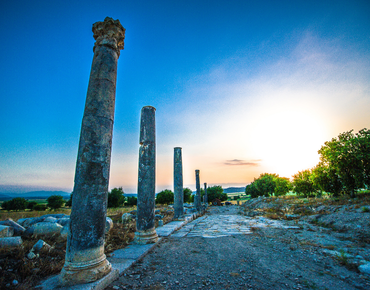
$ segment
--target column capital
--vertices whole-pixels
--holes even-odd
[[[119,20],[114,20],[107,16],[103,22],[97,22],[93,24],[92,30],[94,34],[93,36],[96,41],[94,45],[94,52],[96,46],[107,46],[113,48],[117,52],[118,58],[120,55],[120,50],[123,50],[124,48],[125,28],[121,24]]]

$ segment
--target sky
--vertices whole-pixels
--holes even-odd
[[[124,1],[0,1],[0,30],[2,38],[0,49],[0,191],[17,193],[35,190],[60,190],[71,192],[73,188],[79,137],[93,54],[92,24],[108,16],[119,20],[126,30],[125,45],[118,61],[115,117],[109,188],[122,186],[125,193],[135,193],[137,188],[140,112],[142,107],[148,105],[156,107],[156,192],[167,188],[173,189],[173,147],[182,147],[184,186],[195,190],[195,169],[200,169],[200,181],[209,185],[245,186],[262,173],[274,173],[290,178],[299,171],[314,167],[319,161],[318,151],[324,143],[346,131],[370,127],[370,1],[299,1],[225,1],[181,1]]]

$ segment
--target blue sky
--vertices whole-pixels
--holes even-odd
[[[0,50],[0,192],[19,192],[39,189],[72,190],[80,129],[93,54],[92,24],[108,16],[119,20],[126,29],[125,47],[118,62],[118,69],[110,187],[123,186],[124,192],[136,192],[140,109],[148,104],[156,107],[157,133],[157,191],[167,188],[172,189],[173,147],[183,147],[184,185],[195,189],[195,169],[200,169],[201,182],[226,186],[244,186],[264,172],[276,173],[288,177],[297,172],[314,166],[319,158],[317,152],[323,143],[341,133],[352,129],[356,131],[369,126],[370,90],[370,1],[115,1],[2,1],[0,5],[0,28],[2,39]]]

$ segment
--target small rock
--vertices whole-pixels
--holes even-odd
[[[118,286],[114,286],[111,288],[118,290],[116,289],[120,289],[120,287]]]
[[[13,280],[12,283],[13,287],[14,286],[18,285],[19,282],[17,280]]]
[[[32,251],[35,251],[33,252],[37,253],[43,248],[45,248],[49,250],[51,249],[51,246],[42,240],[40,240],[33,246]]]
[[[363,265],[362,265],[358,267],[359,271],[364,274],[370,275],[370,263],[368,263]]]
[[[27,254],[27,258],[31,260],[37,258],[38,254],[37,256],[32,250]]]

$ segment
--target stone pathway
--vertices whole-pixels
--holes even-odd
[[[235,214],[229,214],[227,215],[211,213],[210,215],[206,215],[197,219],[183,227],[171,235],[171,237],[179,238],[186,237],[193,237],[214,238],[244,234],[251,234],[253,228],[258,228],[265,227],[298,229],[300,227],[294,226],[287,226],[280,222],[281,221],[267,219],[262,217],[250,218]]]

